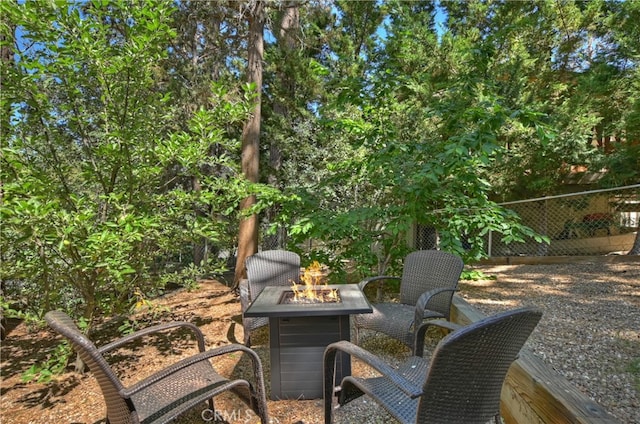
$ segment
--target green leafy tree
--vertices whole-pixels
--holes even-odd
[[[166,2],[95,1],[84,4],[28,2],[21,4],[2,2],[2,12],[22,33],[22,43],[15,46],[16,63],[3,69],[3,108],[11,107],[11,125],[3,136],[2,279],[17,285],[36,315],[61,306],[90,320],[97,313],[125,312],[138,298],[158,293],[168,281],[180,282],[202,272],[194,268],[180,269],[171,268],[181,254],[190,255],[190,247],[204,238],[215,243],[227,227],[225,217],[235,214],[240,199],[259,188],[250,188],[240,174],[239,162],[240,142],[229,135],[228,126],[239,126],[248,113],[247,94],[213,87],[208,108],[194,111],[186,124],[178,126],[170,92],[166,92],[171,76],[162,65],[167,61],[169,44],[175,35],[172,25],[173,4]],[[192,179],[198,179],[201,190],[193,190]],[[216,272],[216,264],[210,264],[209,272]]]
[[[615,141],[608,146],[613,148],[595,165],[608,170],[601,182],[602,185],[610,187],[640,183],[640,47],[636,41],[640,35],[640,2],[612,2],[606,4],[610,9],[603,20],[603,24],[600,30],[602,38],[607,40],[609,48],[599,52],[597,66],[593,70],[591,78],[598,80],[600,86],[597,92],[603,114],[601,127],[611,137],[615,136]],[[640,255],[640,232],[638,232],[629,255]]]
[[[541,120],[542,115],[526,108],[509,107],[500,95],[498,85],[484,79],[479,69],[486,68],[491,53],[475,49],[471,39],[448,33],[439,38],[435,30],[433,4],[423,2],[392,2],[387,5],[389,16],[383,47],[368,50],[360,71],[342,77],[339,95],[321,110],[327,120],[324,136],[328,139],[348,141],[348,157],[328,162],[331,173],[299,194],[302,202],[291,204],[284,216],[299,218],[292,232],[299,241],[306,237],[322,240],[325,257],[337,264],[343,259],[354,259],[364,272],[383,272],[396,264],[407,252],[407,236],[415,223],[434,227],[441,236],[440,247],[472,259],[481,258],[486,234],[490,231],[501,234],[506,242],[523,241],[527,236],[543,240],[530,229],[520,224],[518,218],[491,201],[492,187],[488,178],[503,152],[504,145],[499,138],[507,129],[517,125],[548,143],[549,132]],[[377,24],[385,20],[380,16],[367,36],[370,40],[378,37]]]

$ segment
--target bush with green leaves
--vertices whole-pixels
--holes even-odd
[[[542,137],[546,133],[538,115],[529,111],[508,109],[485,87],[461,80],[458,84],[434,94],[430,104],[407,100],[400,104],[388,99],[396,93],[391,85],[381,84],[374,105],[362,105],[360,115],[351,113],[331,123],[333,130],[328,137],[345,138],[351,141],[352,154],[346,159],[330,164],[333,173],[299,195],[300,200],[286,206],[283,216],[296,222],[290,232],[295,244],[309,238],[323,241],[317,256],[332,254],[327,259],[340,269],[340,261],[352,259],[362,274],[401,272],[401,261],[410,249],[407,238],[416,223],[437,229],[440,248],[458,254],[468,263],[484,256],[484,244],[489,231],[507,243],[523,241],[529,237],[541,242],[545,239],[520,222],[516,215],[490,199],[492,187],[486,177],[503,151],[497,139],[504,127],[516,121],[539,127]]]
[[[148,295],[160,292],[168,281],[180,282],[182,269],[192,279],[196,274],[221,272],[222,265],[204,262],[197,272],[191,267],[173,266],[171,258],[206,241],[210,246],[229,241],[228,230],[233,224],[238,202],[250,191],[259,190],[245,182],[240,171],[238,131],[247,114],[250,97],[241,86],[234,91],[213,85],[208,109],[199,109],[188,122],[178,122],[168,89],[172,74],[164,68],[175,33],[171,25],[173,7],[170,2],[139,3],[124,1],[57,4],[50,2],[1,3],[1,14],[23,34],[14,63],[3,63],[2,109],[12,111],[2,143],[2,261],[0,277],[5,284],[5,296],[18,293],[26,299],[26,308],[37,316],[59,307],[90,320],[97,313],[124,313],[135,301],[136,290]],[[5,40],[12,39],[11,25],[4,25]]]

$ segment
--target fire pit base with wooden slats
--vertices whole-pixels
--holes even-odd
[[[358,286],[354,284],[319,286],[317,290],[336,292],[323,302],[300,299],[296,301],[291,287],[269,286],[264,289],[244,313],[248,317],[269,317],[271,383],[271,399],[317,399],[323,396],[323,378],[322,361],[325,348],[331,343],[341,340],[350,340],[350,314],[372,313],[371,306]],[[346,354],[337,358],[337,382],[351,373],[350,359]]]

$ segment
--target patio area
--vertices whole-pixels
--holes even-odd
[[[527,343],[529,350],[623,423],[640,422],[640,389],[637,382],[640,345],[640,268],[637,262],[583,262],[576,264],[526,265],[496,265],[479,267],[488,275],[495,275],[498,279],[460,283],[460,296],[486,314],[526,305],[536,306],[544,311],[543,319]],[[2,423],[55,422],[98,423],[105,415],[102,397],[92,376],[67,373],[52,384],[22,383],[19,375],[35,362],[44,360],[56,341],[51,331],[44,329],[28,331],[23,323],[11,330],[2,347]],[[223,283],[206,280],[196,292],[177,291],[157,300],[157,321],[188,320],[202,328],[209,347],[243,340],[243,331],[239,322],[240,304]],[[322,421],[322,400],[268,400],[269,412],[274,423],[297,423],[314,424]],[[167,355],[142,345],[121,353],[130,359],[116,366],[126,377],[133,378],[162,366]],[[361,423],[382,423],[391,422],[381,409],[365,398],[351,403],[335,415],[338,422],[352,422],[356,415]],[[390,361],[399,361],[409,354],[408,349],[384,336],[366,332],[361,339],[362,346]],[[217,410],[229,422],[260,422],[230,395],[216,399]],[[253,347],[263,359],[267,383],[270,378],[268,328],[256,332]],[[106,321],[97,334],[100,343],[115,337],[120,321]],[[226,372],[242,375],[248,366],[243,361],[231,360],[221,364]],[[180,418],[179,423],[203,423],[199,411]],[[151,312],[138,317],[142,326],[155,322]],[[355,360],[351,367],[354,374],[368,372]],[[191,353],[192,346],[178,346],[183,354]],[[635,377],[630,366],[636,363]],[[145,357],[144,362],[130,360]]]

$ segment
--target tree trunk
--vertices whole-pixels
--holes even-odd
[[[257,182],[259,173],[259,138],[260,132],[261,110],[262,67],[264,44],[263,32],[265,19],[264,14],[264,3],[256,0],[249,15],[248,66],[248,81],[255,84],[256,94],[253,113],[243,128],[242,143],[242,155],[241,164],[244,175],[250,182]],[[241,219],[239,227],[237,256],[234,279],[234,288],[238,286],[239,281],[245,277],[245,258],[257,252],[258,242],[258,218],[255,214]],[[256,201],[255,196],[250,196],[242,200],[240,207],[241,212],[246,210],[253,206]]]
[[[0,60],[3,62],[5,66],[12,66],[14,53],[12,47],[8,47],[14,45],[13,39],[7,40],[4,35],[0,34],[0,41],[2,41],[0,49]],[[4,136],[8,131],[11,115],[11,106],[10,102],[6,102],[2,111],[2,121],[0,124],[0,137]],[[3,310],[0,306],[0,340],[5,340],[7,321],[3,314]],[[5,284],[4,280],[0,278],[0,296],[4,296]],[[3,73],[0,73],[0,94],[2,91],[4,82],[3,79]],[[0,180],[0,204],[3,199],[3,184]],[[4,261],[4,248],[0,253],[0,261]],[[11,25],[11,35],[16,27]],[[2,24],[9,24],[6,22],[2,22]]]
[[[633,246],[629,252],[628,251],[627,255],[640,255],[640,228],[636,233],[635,241],[634,242]]]

